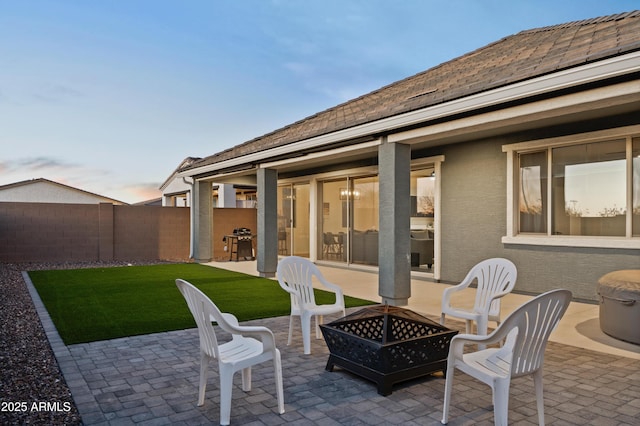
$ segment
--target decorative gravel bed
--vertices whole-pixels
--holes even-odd
[[[0,424],[23,424],[68,425],[83,424],[73,400],[71,394],[57,363],[22,276],[22,271],[56,269],[66,269],[113,266],[125,266],[129,264],[144,264],[131,262],[85,262],[81,263],[48,264],[44,263],[12,264],[0,264]],[[143,262],[146,264],[159,262]]]

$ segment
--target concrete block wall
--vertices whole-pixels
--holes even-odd
[[[189,209],[152,206],[116,206],[109,204],[86,205],[82,204],[25,203],[0,202],[0,262],[46,262],[114,260],[187,260],[189,256]]]
[[[213,208],[213,259],[217,261],[229,260],[229,252],[224,250],[225,243],[223,237],[232,233],[235,228],[245,227],[250,229],[253,235],[257,235],[257,213],[256,209],[248,208]],[[254,251],[257,250],[257,241],[255,237],[253,243]]]
[[[180,260],[187,260],[189,255],[189,243],[190,221],[188,208],[149,206],[113,206],[114,212],[114,259],[142,260],[147,259]]]

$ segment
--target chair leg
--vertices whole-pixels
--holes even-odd
[[[301,319],[301,326],[302,330],[303,342],[304,354],[311,354],[310,342],[311,324],[311,315],[306,313],[302,313],[300,317]]]
[[[285,411],[284,407],[283,384],[282,366],[281,359],[281,355],[279,350],[275,348],[275,353],[273,358],[275,371],[275,376],[277,397],[279,414],[283,414]]]
[[[443,312],[440,317],[440,325],[444,325],[445,323],[445,315]]]
[[[242,369],[242,390],[246,392],[247,392],[251,391],[252,383],[251,367],[246,367],[248,368]]]
[[[543,384],[543,379],[542,368],[539,368],[533,375],[534,382],[536,395],[538,416],[540,426],[544,426],[545,422],[544,409]]]
[[[321,334],[319,325],[322,324],[323,324],[323,316],[321,315],[317,315],[315,318],[315,325],[316,339],[320,339],[321,338]]]
[[[233,377],[234,373],[231,368],[221,368],[219,372],[220,380],[220,425],[230,425],[230,417],[233,383]]]
[[[208,371],[209,356],[202,352],[201,351],[200,373],[199,390],[198,401],[197,405],[200,406],[204,405],[204,400],[206,388]]]
[[[289,330],[287,345],[291,345],[292,339],[292,331],[294,319],[293,320],[293,315],[290,315]]]
[[[449,408],[451,400],[452,387],[454,374],[454,367],[452,362],[449,362],[447,366],[445,381],[444,399],[443,408],[443,416],[441,422],[443,424],[447,424],[449,415]]]
[[[479,317],[477,321],[477,334],[481,336],[485,336],[487,335],[488,325],[486,319],[482,317]],[[478,344],[478,350],[481,350],[486,349],[486,345],[482,345]]]
[[[496,426],[508,426],[508,412],[509,392],[510,378],[505,379],[500,379],[495,381],[493,386],[494,421]]]
[[[499,341],[499,346],[502,347],[504,343],[504,339],[503,339]],[[497,329],[500,325],[501,324],[499,320],[496,320],[496,327]]]

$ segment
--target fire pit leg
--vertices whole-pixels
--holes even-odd
[[[377,382],[377,391],[379,395],[383,396],[387,396],[391,394],[392,392],[392,387],[393,383],[383,379],[382,380]]]
[[[333,368],[335,364],[332,355],[330,355],[326,365],[325,370],[329,372],[333,372]]]

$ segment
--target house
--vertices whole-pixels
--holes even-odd
[[[489,257],[509,257],[518,267],[517,291],[535,294],[557,287],[569,288],[577,299],[596,300],[597,279],[611,270],[640,268],[640,10],[522,31],[457,58],[224,151],[192,162],[175,173],[191,186],[193,256],[202,262],[211,259],[212,183],[257,185],[257,269],[261,276],[274,276],[279,255],[298,254],[317,262],[379,272],[379,293],[384,303],[403,306],[411,295],[411,277],[421,277],[446,282],[459,282],[476,262]]]
[[[37,178],[0,186],[0,202],[28,202],[51,203],[88,204],[110,203],[116,205],[126,205],[127,203],[70,186],[43,178]]]
[[[178,166],[174,171],[163,183],[159,188],[162,193],[161,201],[160,205],[165,206],[190,207],[190,196],[193,185],[193,180],[180,175],[179,172],[202,158],[195,157],[186,157]],[[256,189],[255,184],[249,185],[219,184],[213,183],[211,184],[214,207],[218,207],[223,208],[228,207],[251,208],[255,207],[256,193]]]

